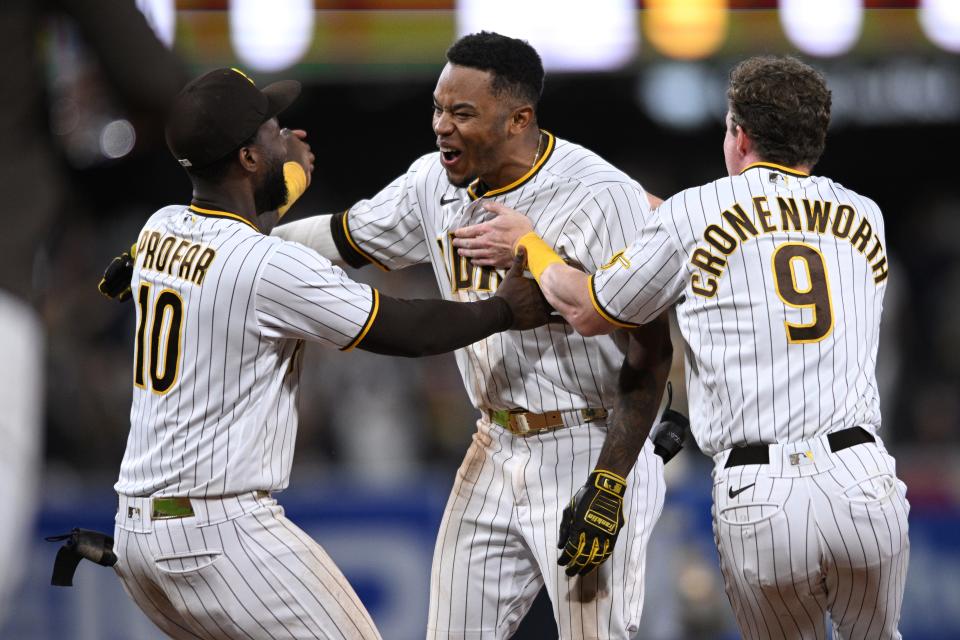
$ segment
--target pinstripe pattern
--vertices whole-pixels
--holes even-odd
[[[625,525],[618,550],[595,572],[583,578],[568,579],[557,564],[556,532],[559,527],[560,509],[594,467],[604,439],[604,425],[595,423],[519,438],[482,419],[455,481],[439,531],[431,581],[431,600],[427,638],[509,638],[515,631],[540,588],[546,586],[562,638],[626,638],[638,630],[644,592],[645,554],[650,531],[662,509],[665,491],[661,462],[648,443],[629,477],[625,503]]]
[[[645,548],[662,506],[664,488],[660,460],[645,450],[631,476],[626,529],[620,536],[617,550],[596,576],[570,579],[558,571],[556,541],[561,511],[592,469],[606,434],[601,424],[579,425],[519,440],[482,421],[460,470],[441,525],[434,556],[428,638],[504,638],[512,634],[542,584],[546,585],[563,638],[622,638],[636,630],[642,608]],[[611,407],[625,347],[623,336],[584,338],[565,325],[552,324],[529,331],[499,333],[455,353],[472,404],[483,411],[520,408],[535,412]],[[407,172],[371,199],[356,203],[346,215],[351,242],[372,260],[392,270],[430,261],[443,297],[467,302],[491,296],[503,274],[472,268],[451,248],[450,231],[480,221],[486,214],[471,190],[451,187],[435,152],[419,158]],[[540,235],[570,262],[594,271],[606,256],[630,244],[650,209],[643,187],[589,150],[548,134],[544,162],[507,191],[492,190],[482,196],[526,212]]]
[[[621,259],[595,274],[590,283],[601,311],[622,322],[646,322],[675,302],[679,327],[687,345],[687,380],[693,433],[701,449],[714,457],[714,531],[727,593],[744,638],[826,638],[825,616],[829,614],[835,638],[899,638],[898,625],[909,552],[905,488],[882,444],[861,444],[833,453],[825,434],[860,424],[874,434],[881,424],[875,369],[886,269],[883,219],[876,203],[824,177],[806,177],[761,164],[735,176],[687,190],[667,200]],[[723,468],[731,447],[770,443],[770,463]],[[799,261],[778,272],[775,257],[785,247],[799,247]],[[813,306],[803,307],[814,290],[829,292]],[[812,327],[809,334],[791,333],[790,325]],[[829,327],[817,319],[833,318]]]
[[[880,444],[862,444],[832,454],[825,437],[770,447],[771,464],[723,468],[726,454],[718,454],[714,477],[714,530],[728,595],[744,638],[826,638],[824,615],[829,614],[835,639],[874,639],[901,638],[897,631],[909,554],[907,519],[909,508],[903,483],[896,479],[894,461]],[[810,451],[814,460],[800,465],[791,464],[791,453]],[[730,491],[750,487],[731,498]]]
[[[784,176],[771,168],[757,166],[738,175],[685,191],[665,201],[658,209],[658,221],[641,230],[637,241],[625,253],[630,269],[617,262],[595,274],[592,282],[598,303],[612,316],[624,322],[644,323],[676,302],[678,323],[698,366],[686,368],[692,422],[701,448],[708,456],[741,444],[797,441],[857,424],[880,425],[880,413],[875,371],[880,316],[886,279],[876,284],[868,255],[875,245],[881,257],[885,246],[882,217],[875,203],[825,178]],[[790,343],[783,323],[810,322],[810,310],[793,308],[779,297],[771,263],[774,251],[788,241],[811,245],[824,257],[831,296],[834,326],[824,340],[806,344]],[[703,282],[712,274],[693,265],[691,256],[698,248],[713,247],[704,241],[705,230],[713,223],[737,238],[721,214],[739,203],[759,230],[761,223],[753,206],[753,197],[767,197],[772,223],[781,226],[777,196],[800,202],[801,230],[763,232],[740,243],[726,259],[714,296],[697,295],[692,285]],[[852,206],[857,220],[867,221],[873,236],[862,255],[849,240],[831,234],[807,231],[803,200],[833,202],[833,212],[841,205]]]
[[[156,353],[175,355],[176,377],[168,389],[158,393],[155,373],[134,379],[130,433],[116,489],[120,497],[116,532],[117,570],[129,594],[159,627],[175,638],[380,638],[371,620],[346,580],[320,546],[293,525],[267,493],[288,486],[297,427],[297,406],[304,339],[340,348],[349,347],[364,328],[375,309],[375,292],[368,286],[351,282],[341,270],[305,247],[265,236],[247,223],[226,216],[204,215],[183,206],[171,206],[154,213],[142,232],[132,284],[145,354],[143,367],[155,371],[150,343],[161,341]],[[150,521],[151,496],[190,497],[196,517]],[[158,291],[171,290],[183,304],[179,348],[173,316],[154,309]],[[178,251],[185,264],[195,245],[194,266],[210,250],[202,279],[187,268],[161,268]]]
[[[270,496],[249,493],[223,499],[194,499],[196,517],[151,521],[149,517],[149,499],[121,497],[117,518],[116,543],[120,559],[116,569],[125,588],[154,623],[175,638],[259,639],[314,638],[348,639],[380,637],[362,603],[323,549],[282,515],[284,510]],[[204,509],[225,515],[204,520]],[[130,508],[138,515],[128,517]]]
[[[218,496],[257,490],[282,490],[288,484],[297,424],[296,407],[303,339],[341,348],[350,344],[364,326],[372,308],[372,289],[350,281],[342,270],[303,246],[264,236],[246,225],[226,218],[203,218],[182,207],[166,207],[150,218],[143,233],[154,230],[208,246],[217,252],[200,287],[185,279],[142,268],[144,257],[141,250],[131,287],[134,292],[145,282],[152,290],[173,289],[183,299],[184,317],[178,382],[164,396],[134,385],[130,433],[116,491],[125,495]],[[138,323],[143,312],[138,304]]]
[[[611,406],[616,376],[623,358],[622,345],[605,338],[583,338],[566,325],[549,325],[529,331],[499,333],[455,353],[471,402],[480,409],[508,409],[520,407],[537,412]],[[538,172],[513,190],[489,198],[528,213],[540,235],[566,259],[591,271],[600,267],[601,260],[630,243],[650,208],[641,186],[588,149],[557,139],[552,153]],[[479,221],[486,214],[464,189],[456,189],[448,183],[436,152],[419,158],[407,172],[371,199],[351,206],[347,217],[350,236],[363,252],[392,270],[431,261],[442,296],[449,300],[468,301],[490,298],[503,271],[494,276],[475,269],[469,285],[457,289],[451,265],[455,262],[448,232]],[[449,204],[441,207],[441,197]]]

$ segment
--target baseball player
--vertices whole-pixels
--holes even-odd
[[[314,157],[300,137],[278,127],[276,116],[299,94],[299,83],[284,80],[260,90],[238,70],[217,69],[189,83],[176,100],[167,127],[167,143],[194,183],[192,203],[161,208],[145,224],[137,243],[130,285],[136,311],[131,429],[116,488],[120,498],[115,531],[116,570],[131,597],[160,629],[177,638],[380,638],[373,622],[347,581],[320,546],[287,519],[271,493],[288,485],[297,426],[297,398],[305,339],[336,347],[412,356],[451,350],[507,328],[530,328],[546,321],[548,309],[532,281],[522,278],[519,261],[490,299],[463,304],[439,300],[399,301],[355,282],[310,249],[262,234],[259,215],[275,210],[288,199],[283,168],[285,159],[296,159],[303,182],[307,182]]]
[[[905,489],[879,436],[880,417],[875,368],[882,303],[888,275],[883,218],[875,202],[829,179],[809,174],[824,149],[832,99],[821,74],[790,57],[756,57],[740,63],[730,74],[724,153],[729,177],[681,192],[663,203],[633,243],[590,276],[565,264],[532,232],[526,217],[508,211],[484,228],[463,234],[479,247],[484,234],[496,233],[500,243],[518,238],[549,301],[583,334],[603,333],[616,326],[644,323],[674,305],[685,344],[692,430],[700,448],[714,459],[714,529],[726,588],[741,634],[747,638],[826,638],[825,614],[829,614],[835,638],[897,638],[909,547]]]
[[[629,340],[635,340],[631,363],[641,374],[625,382],[631,393],[644,396],[636,418],[650,424],[656,417],[671,357],[667,327],[661,323],[640,330],[633,336],[583,338],[565,324],[553,324],[530,331],[508,331],[457,351],[456,358],[471,400],[481,413],[472,443],[459,470],[439,530],[432,569],[427,638],[508,638],[513,634],[542,585],[547,587],[561,638],[626,638],[637,632],[643,601],[646,545],[664,502],[662,462],[644,436],[626,434],[636,465],[630,474],[596,476],[610,488],[608,534],[624,538],[620,552],[590,575],[568,578],[557,565],[562,556],[554,538],[564,506],[598,461]],[[451,46],[433,96],[433,126],[439,151],[416,159],[407,172],[373,197],[336,216],[318,216],[278,227],[273,234],[306,243],[326,257],[358,267],[371,263],[386,271],[429,262],[445,299],[468,301],[489,299],[503,272],[471,263],[451,244],[453,230],[483,218],[482,202],[499,202],[527,209],[538,230],[565,258],[592,270],[600,266],[599,259],[632,241],[651,207],[648,196],[639,184],[595,154],[539,128],[535,114],[543,83],[543,69],[537,51],[522,41],[487,32],[465,36]],[[572,567],[570,573],[586,573],[608,556],[588,553],[590,564]]]

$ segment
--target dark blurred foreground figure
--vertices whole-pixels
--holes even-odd
[[[0,235],[0,359],[4,366],[0,375],[0,442],[0,501],[12,516],[0,529],[0,623],[23,568],[25,536],[32,529],[39,474],[43,416],[43,328],[32,306],[39,296],[35,271],[38,253],[66,202],[66,182],[47,122],[48,108],[45,91],[48,73],[40,48],[42,30],[50,16],[63,14],[77,23],[85,43],[96,53],[108,79],[128,105],[146,112],[161,113],[186,79],[175,57],[160,43],[133,2],[124,0],[4,0],[0,5],[0,56],[4,61],[4,88],[0,108],[0,136],[9,154],[0,165],[0,198],[8,224]]]
[[[875,202],[830,179],[810,174],[824,150],[832,98],[822,75],[807,65],[790,57],[755,57],[738,64],[730,75],[724,155],[729,176],[666,199],[635,241],[592,276],[565,264],[532,232],[525,216],[502,208],[487,232],[526,248],[535,275],[551,303],[583,334],[594,335],[627,323],[644,324],[674,305],[684,340],[691,429],[701,450],[713,457],[714,530],[727,592],[743,638],[825,639],[828,614],[835,639],[900,639],[898,628],[909,556],[906,488],[878,434],[881,418],[875,371],[881,314],[888,276],[883,215]]]
[[[130,433],[116,488],[119,498],[115,535],[116,571],[128,593],[157,626],[174,638],[380,638],[374,623],[346,579],[321,547],[286,517],[272,494],[288,487],[298,423],[297,403],[305,340],[344,350],[357,348],[384,354],[416,356],[446,352],[507,329],[529,329],[547,322],[549,309],[533,281],[522,277],[522,260],[518,259],[492,299],[470,303],[395,299],[349,279],[341,269],[308,248],[266,235],[279,209],[308,186],[314,159],[302,131],[281,130],[276,116],[300,94],[300,83],[282,80],[260,90],[237,69],[217,69],[189,83],[174,102],[166,129],[167,144],[194,184],[191,204],[166,206],[151,216],[138,237],[130,284],[137,317]],[[302,178],[296,193],[290,193],[284,170],[292,161]]]

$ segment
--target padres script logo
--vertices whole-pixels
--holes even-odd
[[[600,267],[601,270],[606,270],[618,263],[625,269],[629,269],[631,265],[630,261],[625,256],[625,250],[621,250],[614,254],[608,262]]]

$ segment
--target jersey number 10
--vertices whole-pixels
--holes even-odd
[[[822,341],[832,332],[834,320],[826,263],[821,253],[813,246],[803,243],[784,243],[777,247],[773,254],[772,263],[775,287],[778,295],[783,302],[792,307],[811,310],[812,318],[808,323],[784,323],[789,343],[812,343]],[[803,273],[803,282],[798,282],[798,273]]]
[[[183,311],[183,301],[175,291],[168,289],[163,289],[154,300],[151,295],[151,284],[141,283],[137,296],[138,320],[135,344],[134,384],[141,388],[146,388],[147,368],[152,390],[156,393],[163,394],[170,390],[177,380],[180,360]]]

